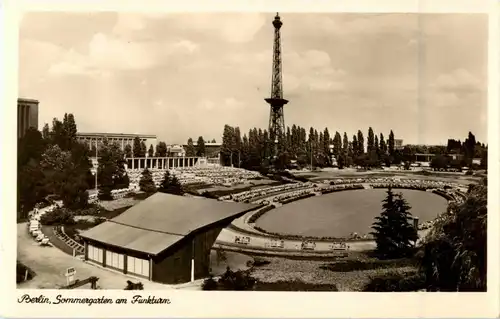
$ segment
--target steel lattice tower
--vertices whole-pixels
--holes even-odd
[[[283,24],[280,19],[278,12],[273,20],[274,32],[273,63],[272,70],[271,97],[264,100],[270,104],[269,132],[270,140],[274,142],[274,152],[273,156],[277,156],[278,152],[278,143],[285,134],[284,111],[283,112],[284,106],[289,101],[283,98],[282,75],[281,46],[280,28],[281,28]]]

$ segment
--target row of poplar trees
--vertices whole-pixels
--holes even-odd
[[[278,143],[278,154],[273,154],[274,143],[270,139],[268,131],[255,128],[249,130],[248,134],[241,134],[240,128],[225,125],[223,133],[221,152],[221,160],[223,165],[231,165],[249,169],[258,169],[269,165],[271,158],[275,156],[277,166],[286,167],[291,160],[295,160],[299,166],[312,165],[316,167],[324,167],[333,166],[331,154],[334,156],[339,167],[350,166],[354,164],[366,164],[368,158],[373,158],[377,165],[380,161],[384,161],[394,154],[394,134],[391,130],[387,141],[382,133],[376,135],[370,126],[365,149],[365,139],[361,129],[349,139],[348,135],[344,132],[343,137],[338,131],[331,135],[327,127],[322,132],[310,127],[308,134],[306,129],[294,124],[291,128],[287,127],[286,133]],[[329,149],[332,144],[334,149]]]

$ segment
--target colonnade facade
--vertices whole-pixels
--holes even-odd
[[[124,151],[127,144],[133,147],[133,143],[135,136],[129,137],[112,137],[114,136],[106,137],[94,137],[82,135],[77,137],[79,142],[86,144],[91,149],[95,148],[96,144],[101,145],[106,138],[109,144],[116,144],[120,146],[121,150]],[[148,138],[140,138],[141,142],[144,142],[147,146],[149,148]]]
[[[193,167],[197,166],[202,165],[206,162],[206,158],[200,157],[148,157],[144,158],[126,158],[127,169],[137,169],[141,170],[148,169],[169,169],[182,168]]]

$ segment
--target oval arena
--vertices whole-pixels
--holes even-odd
[[[315,182],[293,183],[251,190],[222,197],[218,200],[262,204],[266,206],[250,212],[237,219],[227,228],[223,230],[216,243],[216,248],[268,255],[287,255],[307,257],[318,255],[325,256],[351,250],[367,250],[375,248],[375,243],[369,233],[371,225],[382,209],[382,201],[385,197],[388,187],[396,194],[401,192],[411,207],[411,213],[415,218],[414,222],[421,236],[447,211],[448,203],[454,201],[461,202],[467,189],[462,185],[454,182],[403,178],[394,178],[340,178]]]

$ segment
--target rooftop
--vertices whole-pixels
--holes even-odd
[[[39,101],[35,99],[23,98],[18,98],[18,104],[19,102],[23,103],[21,102],[30,103],[37,103],[38,105]]]
[[[103,136],[110,137],[130,137],[136,137],[136,136],[140,138],[152,138],[156,139],[158,137],[155,135],[149,134],[145,134],[125,133],[94,133],[96,132],[89,133],[81,132],[77,132],[77,136],[82,137],[105,137]]]
[[[82,233],[81,237],[97,241],[106,244],[155,255],[160,253],[181,240],[186,236],[198,230],[210,228],[221,222],[230,221],[260,206],[255,204],[223,202],[212,199],[171,195],[158,192],[116,217]]]

